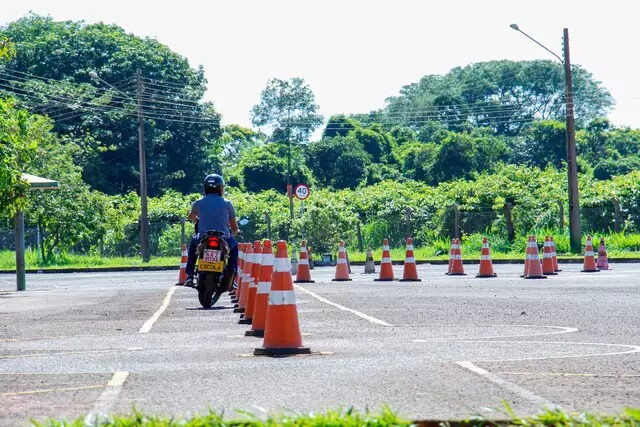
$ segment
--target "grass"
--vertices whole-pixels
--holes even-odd
[[[98,255],[86,255],[72,254],[58,255],[44,264],[37,253],[33,251],[27,251],[25,255],[26,265],[27,269],[68,268],[121,267],[154,266],[175,266],[179,265],[180,257],[155,257],[151,259],[149,263],[143,263],[141,258],[135,257],[102,257]],[[11,251],[0,251],[0,270],[15,270],[15,252]]]
[[[179,265],[180,257],[152,257],[149,263],[143,263],[140,257],[102,257],[98,255],[90,255],[72,254],[56,255],[53,259],[43,262],[36,251],[27,251],[26,256],[27,269],[70,268],[129,267],[150,266],[175,267]],[[607,234],[593,234],[593,240],[596,252],[601,237],[605,238],[609,258],[627,259],[640,258],[640,233],[609,233]],[[525,260],[526,236],[517,236],[513,244],[500,235],[488,235],[493,260]],[[449,257],[450,239],[438,239],[414,249],[415,258],[419,261],[446,261]],[[463,236],[461,249],[463,260],[476,261],[480,259],[483,235],[479,233]],[[555,240],[560,259],[582,259],[582,254],[569,254],[569,235],[547,230],[537,230],[537,236],[553,235]],[[0,251],[0,270],[15,270],[15,253],[11,251]],[[358,252],[352,246],[349,250],[349,261],[363,262],[366,260],[366,252]],[[402,261],[405,257],[405,247],[391,248],[391,258],[395,261]],[[374,260],[379,261],[382,256],[382,246],[376,246],[373,251]],[[314,254],[314,259],[319,260],[320,254]],[[538,236],[538,242],[541,246],[543,240]]]
[[[352,427],[399,427],[420,425],[465,426],[554,426],[563,427],[594,426],[598,427],[613,426],[627,426],[636,427],[640,426],[640,409],[627,409],[621,415],[603,415],[588,413],[570,413],[558,410],[547,410],[535,416],[523,418],[516,416],[505,402],[506,414],[504,421],[493,421],[477,418],[456,421],[428,422],[412,422],[402,418],[386,407],[377,413],[355,411],[351,408],[337,411],[330,410],[323,413],[274,415],[262,420],[252,414],[238,411],[244,418],[231,420],[213,411],[203,415],[196,415],[191,418],[164,417],[145,414],[134,410],[133,414],[125,416],[113,416],[89,420],[82,417],[72,421],[60,420],[48,420],[41,423],[32,420],[33,425],[39,427],[82,427],[90,425],[96,427],[271,427],[279,426],[292,427],[335,427],[339,426]]]

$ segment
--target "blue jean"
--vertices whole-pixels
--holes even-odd
[[[192,239],[189,247],[188,254],[188,259],[185,271],[188,276],[193,275],[194,273],[197,256],[196,254],[197,246],[200,240],[199,234],[196,234]],[[230,249],[229,259],[227,269],[236,273],[238,261],[238,247],[237,242],[233,236],[229,236],[231,237],[225,239]]]

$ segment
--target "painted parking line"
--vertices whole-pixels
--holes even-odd
[[[333,302],[310,291],[298,285],[294,285],[296,289],[298,289],[303,292],[322,302],[335,307],[341,310],[349,312],[370,322],[373,323],[388,327],[394,326],[384,321],[368,315],[353,309],[348,308]]]
[[[178,287],[174,287],[170,288],[164,299],[163,303],[150,319],[149,318],[141,328],[138,333],[142,334],[143,333],[147,333],[150,331],[154,324],[168,307],[170,303],[172,296]]]
[[[624,378],[640,378],[640,374],[608,374],[586,373],[576,373],[554,372],[514,372],[504,371],[502,372],[497,372],[497,374],[504,375],[529,376],[543,376],[566,377],[581,377],[604,378],[615,378],[619,379]]]
[[[495,374],[481,368],[470,361],[460,361],[455,363],[461,367],[481,376],[487,380],[535,404],[543,405],[551,409],[561,409],[561,407],[553,403],[547,399],[536,394],[518,385],[504,379]]]
[[[106,386],[104,390],[93,406],[92,409],[85,418],[85,424],[89,425],[93,425],[97,417],[108,414],[117,400],[125,382],[129,376],[129,372],[123,371],[115,372],[113,376]]]
[[[16,392],[10,392],[0,393],[0,397],[37,394],[48,393],[60,392],[75,391],[89,389],[103,388],[106,385],[102,384],[97,385],[81,386],[75,387],[71,387],[48,389],[42,389],[26,391]]]
[[[546,332],[538,332],[518,334],[481,337],[483,340],[496,339],[545,336],[578,332],[579,328],[569,327],[553,326],[531,325],[526,325],[515,324],[511,325],[479,325],[475,327],[484,328],[541,328],[552,329],[552,331]],[[433,340],[427,339],[415,339],[411,341],[417,343],[440,342],[444,340],[438,339]],[[458,338],[451,338],[445,340],[449,341],[468,340],[469,338],[460,337]],[[441,325],[444,326],[459,326],[457,325]]]
[[[132,348],[120,349],[105,349],[91,350],[81,351],[59,352],[55,352],[33,353],[16,355],[4,356],[0,356],[0,359],[16,359],[30,357],[45,357],[50,356],[73,355],[89,354],[102,353],[119,352],[128,351],[139,351],[143,349],[142,347],[130,347]]]

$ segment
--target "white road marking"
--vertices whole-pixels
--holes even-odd
[[[110,410],[116,401],[129,374],[129,372],[123,371],[115,372],[113,376],[106,386],[105,389],[95,403],[92,409],[85,418],[85,424],[90,425],[94,425],[94,421],[101,415],[106,415]]]
[[[476,374],[481,376],[502,388],[512,392],[533,403],[546,406],[551,409],[562,409],[559,405],[554,404],[545,398],[537,395],[530,391],[481,368],[469,361],[458,361],[456,364]]]
[[[294,285],[296,288],[322,302],[328,304],[337,308],[341,310],[349,312],[370,322],[384,326],[389,327],[394,326],[386,322],[363,313],[343,306],[336,303],[330,301],[298,285]]]
[[[160,307],[149,320],[147,320],[138,333],[147,333],[150,331],[154,324],[167,308],[169,306],[173,293],[176,291],[177,287],[172,287],[168,292],[164,300],[162,305]]]
[[[80,351],[52,352],[44,353],[34,353],[15,355],[4,356],[0,356],[0,359],[11,359],[31,357],[42,357],[51,356],[72,355],[84,354],[103,353],[115,352],[132,351],[137,351],[142,350],[142,347],[130,347],[132,348],[120,349],[103,349]]]
[[[76,387],[72,387],[49,389],[43,389],[33,390],[18,392],[12,392],[0,393],[0,397],[9,396],[27,395],[47,393],[58,392],[73,391],[89,389],[102,388],[104,387],[104,383],[99,385],[81,386]]]
[[[497,372],[497,374],[509,375],[526,376],[547,376],[570,377],[582,377],[605,378],[640,378],[640,374],[607,374],[585,373],[573,373],[551,372],[513,372],[506,371],[502,372]]]
[[[489,340],[490,339],[512,338],[521,337],[544,336],[550,335],[571,333],[580,331],[578,328],[569,327],[553,326],[531,325],[523,325],[515,324],[513,325],[479,325],[480,328],[497,327],[503,327],[507,328],[520,327],[543,328],[558,329],[557,331],[547,332],[517,334],[511,335],[505,335],[482,337],[480,338]],[[420,343],[430,342],[434,340],[424,339],[414,339],[413,342]],[[451,338],[446,341],[466,340],[469,338]],[[438,343],[443,340],[437,339]]]

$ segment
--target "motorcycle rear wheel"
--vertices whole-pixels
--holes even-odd
[[[200,273],[198,279],[198,295],[199,301],[203,308],[207,309],[211,308],[212,304],[214,303],[212,300],[214,294],[215,288],[215,275],[210,273]]]

